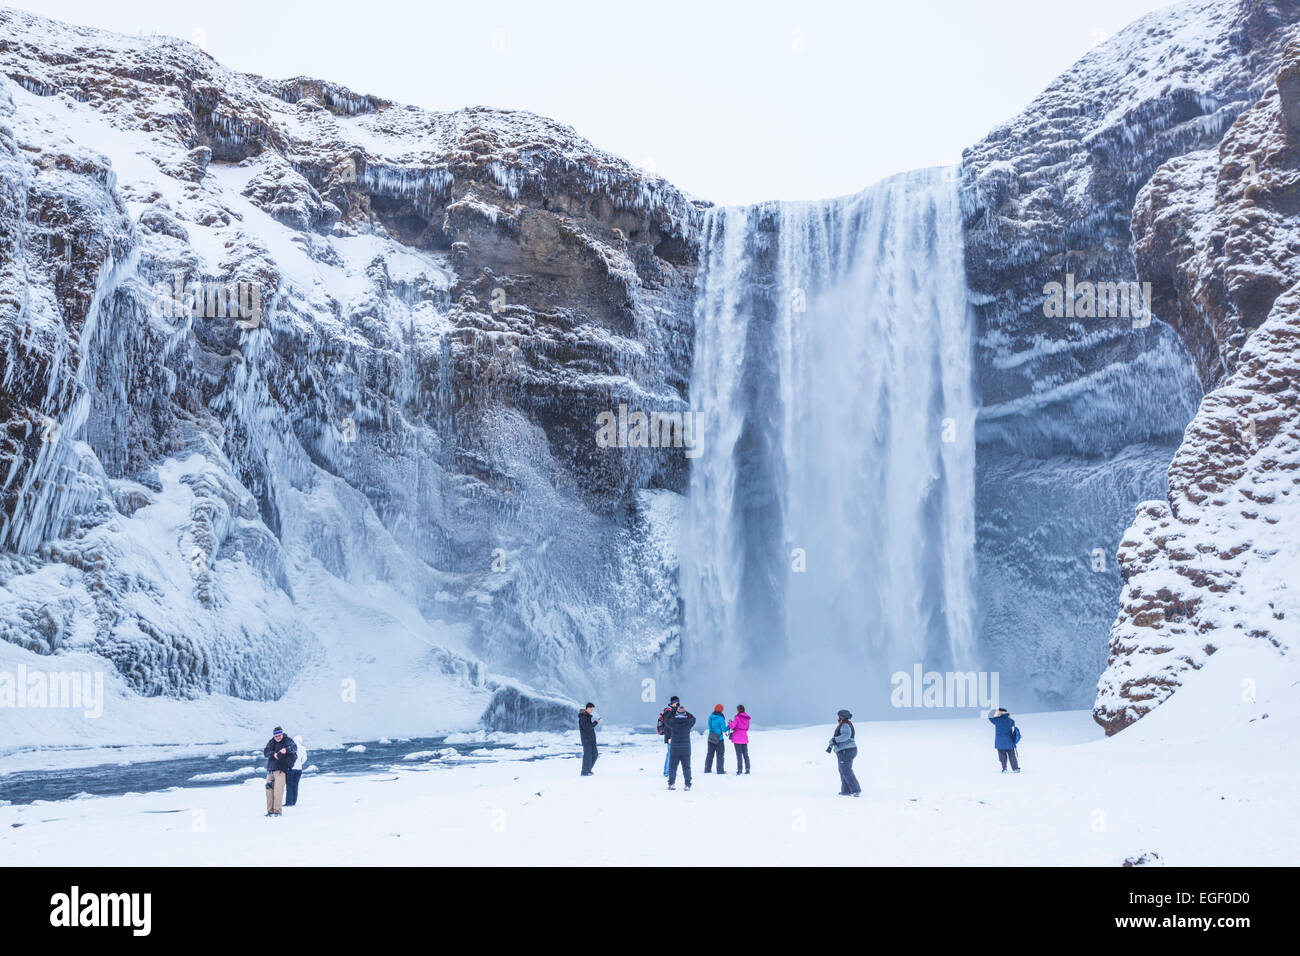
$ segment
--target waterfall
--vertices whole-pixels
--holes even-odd
[[[882,716],[889,709],[890,675],[896,671],[968,669],[974,665],[974,417],[970,328],[956,183],[946,170],[923,170],[894,177],[851,197],[823,202],[783,203],[712,210],[706,221],[697,301],[692,405],[703,417],[702,451],[693,466],[680,569],[687,635],[678,681],[683,689],[767,702],[769,720],[824,716],[842,706]]]

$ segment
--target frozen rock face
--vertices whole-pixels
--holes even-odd
[[[0,666],[76,654],[110,662],[120,695],[274,701],[337,714],[340,684],[359,706],[402,708],[428,732],[470,715],[506,730],[569,724],[575,702],[528,685],[562,689],[616,717],[642,712],[643,679],[700,670],[684,653],[678,548],[691,460],[682,450],[597,440],[602,412],[703,415],[726,380],[695,368],[694,320],[703,206],[540,116],[483,109],[434,114],[306,78],[276,81],[230,72],[187,43],[69,27],[19,12],[0,11],[0,647]],[[1140,20],[1073,66],[1024,111],[966,153],[960,184],[961,232],[942,245],[963,259],[974,315],[976,599],[931,600],[935,586],[891,588],[923,608],[979,623],[974,655],[1045,707],[1086,705],[1106,664],[1103,635],[1116,624],[1096,713],[1112,729],[1139,715],[1211,651],[1206,629],[1287,643],[1285,588],[1294,399],[1295,191],[1290,146],[1300,114],[1300,66],[1283,56],[1300,4],[1278,0],[1196,0]],[[780,482],[806,488],[862,469],[787,470],[768,454],[734,501],[770,542],[798,512],[847,543],[829,495],[800,494],[790,508],[770,508]],[[734,318],[769,326],[777,280],[828,264],[816,243],[771,244],[754,230],[754,260],[785,256],[770,272],[737,271]],[[1152,300],[1130,314],[1047,316],[1048,284],[1150,282]],[[758,400],[738,446],[766,453],[778,419]],[[761,652],[773,605],[755,600],[734,635]],[[755,595],[797,542],[753,546]],[[812,351],[836,359],[874,351],[865,325]],[[794,370],[804,353],[773,348],[748,368]],[[911,216],[889,216],[873,245],[893,249]],[[968,565],[950,555],[924,565],[925,581]],[[806,444],[822,435],[789,417],[780,434]],[[711,340],[724,358],[742,343],[724,332]],[[766,370],[741,387],[766,400]],[[805,607],[829,607],[836,596],[807,592]],[[838,382],[813,370],[807,395]]]
[[[688,463],[679,450],[598,446],[597,415],[619,407],[684,411],[699,208],[667,184],[595,149],[568,127],[528,114],[478,109],[442,114],[405,107],[316,80],[271,81],[226,70],[192,45],[166,38],[124,37],[0,9],[0,171],[0,403],[3,509],[0,519],[0,637],[34,655],[81,649],[103,656],[138,694],[277,700],[305,681],[336,681],[341,658],[406,688],[413,674],[427,679],[430,727],[445,689],[489,703],[501,688],[483,667],[581,694],[676,648],[679,614],[671,542]],[[519,730],[532,707],[493,704]]]
[[[977,313],[976,379],[982,405],[978,428],[976,508],[981,636],[1006,687],[1033,686],[1043,706],[1083,706],[1092,698],[1120,579],[1114,556],[1135,502],[1165,493],[1165,470],[1202,393],[1225,373],[1218,341],[1242,341],[1232,321],[1219,330],[1181,314],[1174,271],[1136,268],[1131,221],[1139,190],[1166,162],[1215,148],[1233,121],[1272,88],[1284,44],[1295,28],[1298,4],[1268,0],[1195,0],[1142,18],[1079,61],[1021,114],[992,132],[964,155],[962,194],[966,224],[966,271]],[[1081,309],[1074,317],[1048,317],[1044,310],[1048,283],[1130,283],[1151,280],[1155,321],[1113,308],[1105,318]],[[1238,291],[1255,325],[1262,321],[1277,278],[1261,271],[1224,280]]]
[[[1094,717],[1110,734],[1122,729],[1165,699],[1216,650],[1245,641],[1266,641],[1287,653],[1300,635],[1300,373],[1300,69],[1300,46],[1289,44],[1274,86],[1236,120],[1220,145],[1168,161],[1141,191],[1133,220],[1139,273],[1157,289],[1157,306],[1191,346],[1209,390],[1169,467],[1167,499],[1143,502],[1118,552],[1124,581],[1120,612],[1111,630],[1109,660],[1098,686]],[[1243,674],[1243,693],[1250,693],[1251,674]]]
[[[578,704],[566,698],[545,696],[506,683],[497,689],[482,719],[487,727],[503,732],[522,732],[536,730],[558,732],[570,731],[576,728]]]

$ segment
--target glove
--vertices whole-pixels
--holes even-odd
[[[832,749],[833,749],[831,745],[828,745],[825,752],[828,754],[832,753]]]

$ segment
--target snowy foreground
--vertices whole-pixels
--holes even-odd
[[[665,790],[659,739],[641,736],[628,748],[602,755],[593,778],[579,778],[577,756],[354,777],[307,774],[300,803],[278,820],[264,818],[260,779],[220,788],[0,807],[0,859],[12,865],[259,864],[272,859],[288,864],[675,864],[1120,865],[1125,859],[1154,851],[1168,865],[1300,864],[1300,827],[1295,802],[1300,776],[1297,691],[1300,675],[1292,662],[1262,648],[1218,653],[1200,676],[1152,714],[1114,739],[1103,739],[1085,711],[1022,716],[1024,774],[998,774],[990,727],[980,718],[859,724],[861,799],[838,798],[834,760],[823,753],[829,726],[752,733],[753,775],[703,775],[703,745],[694,748],[695,784],[691,792]]]

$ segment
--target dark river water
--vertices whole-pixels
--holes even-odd
[[[265,759],[248,751],[229,751],[212,757],[202,756],[61,769],[26,771],[0,775],[0,801],[26,805],[36,800],[51,801],[64,800],[80,795],[108,796],[159,791],[172,787],[199,787],[228,786],[265,773]],[[511,745],[480,742],[448,744],[443,736],[384,742],[364,741],[364,752],[351,752],[346,749],[314,749],[308,744],[310,773],[359,774],[388,771],[396,767],[406,770],[434,770],[494,761],[492,757],[479,754],[468,756],[471,752],[516,749]],[[438,756],[426,756],[409,761],[402,758],[421,751],[456,751]],[[228,774],[248,768],[257,772],[204,780],[205,775]],[[526,761],[558,755],[553,748],[546,748]],[[581,753],[575,734],[573,753]]]

